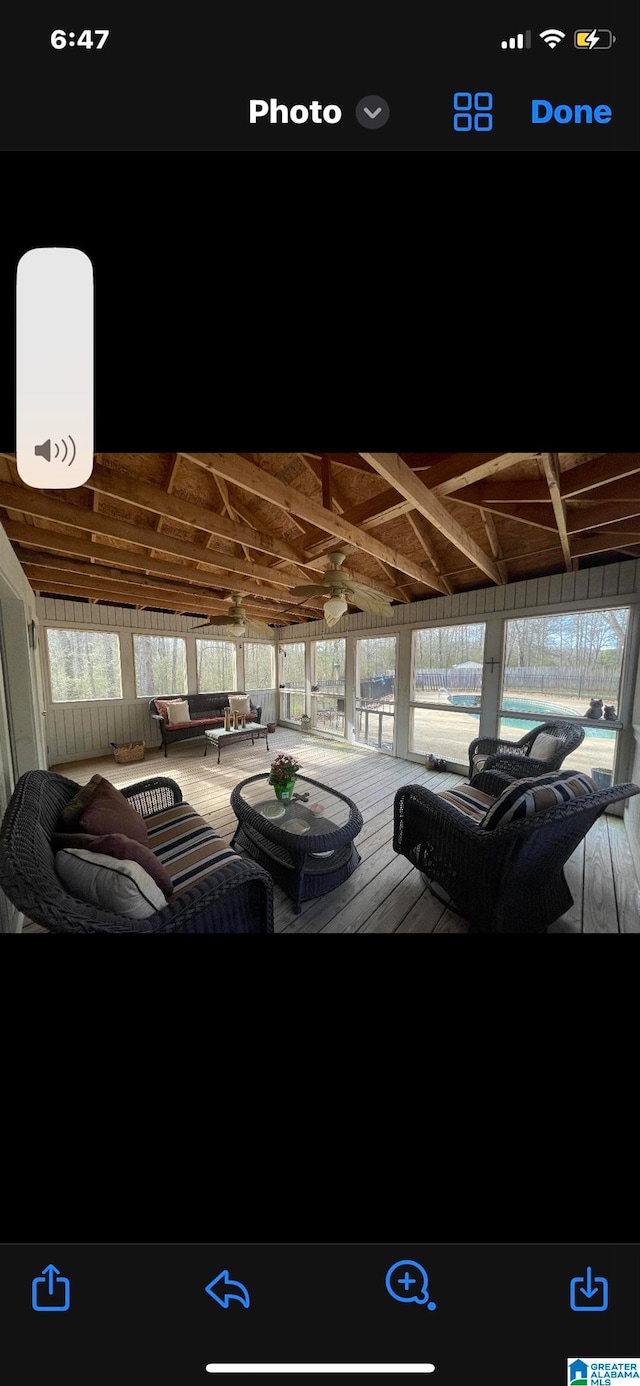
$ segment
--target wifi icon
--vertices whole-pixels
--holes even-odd
[[[67,460],[68,454],[73,452],[67,465],[71,467],[76,455],[76,448],[74,440],[70,435],[67,436],[72,447],[67,447],[67,440],[63,437],[60,441],[60,443],[54,442],[53,446],[55,450],[55,460],[59,460],[63,465]],[[42,445],[35,446],[34,451],[35,456],[42,456],[47,462],[51,462],[51,440],[47,439]]]
[[[566,35],[564,32],[557,29],[548,29],[541,32],[539,36],[548,47],[552,49],[559,45]]]

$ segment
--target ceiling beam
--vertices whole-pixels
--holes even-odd
[[[79,565],[81,571],[74,573],[27,564],[24,570],[30,583],[36,581],[41,589],[61,590],[70,585],[80,590],[93,592],[100,600],[103,592],[117,595],[125,602],[129,599],[142,601],[146,604],[169,608],[175,611],[190,605],[197,612],[202,611],[220,616],[228,614],[230,605],[213,601],[207,592],[183,592],[172,588],[166,589],[152,580],[137,579],[134,583],[124,583],[117,577],[107,576],[104,581],[98,579],[100,568],[92,569],[90,564]],[[269,613],[260,608],[258,612],[245,603],[246,612],[262,619],[286,619],[286,612]]]
[[[502,555],[500,543],[493,518],[490,512],[481,509],[480,513],[492,554],[498,567],[503,583],[508,583],[508,574],[506,564],[502,559]]]
[[[227,571],[228,585],[232,587],[234,573],[241,573],[288,589],[300,583],[297,575],[284,573],[274,568],[269,568],[226,554],[217,554],[188,541],[157,533],[149,528],[101,514],[97,515],[90,509],[48,496],[34,489],[0,482],[0,505],[16,512],[54,521],[58,523],[126,541],[149,549],[153,547],[164,553],[187,558],[191,562],[199,562],[218,569],[222,568]]]
[[[332,507],[332,489],[331,466],[330,461],[327,455],[322,455],[321,464],[322,506],[330,510]]]
[[[640,501],[640,474],[633,475],[586,491],[567,498],[567,503],[573,507],[591,505],[603,502],[617,502]]]
[[[620,528],[620,522],[640,515],[640,501],[635,500],[625,502],[595,504],[588,506],[576,506],[569,504],[567,508],[567,527],[569,534],[583,531],[606,524],[617,524]]]
[[[509,481],[484,481],[467,486],[455,494],[455,500],[484,507],[489,503],[514,504],[544,502],[548,500],[549,493],[545,480],[515,480]]]
[[[608,530],[592,536],[579,536],[572,541],[572,550],[576,556],[611,551],[630,544],[632,545],[640,541],[640,527],[634,532],[626,528],[622,530]]]
[[[442,497],[453,493],[470,484],[481,480],[487,476],[494,475],[521,462],[534,460],[539,454],[529,453],[476,454],[456,455],[450,460],[439,463],[419,475],[431,491]]]
[[[560,490],[560,469],[558,453],[544,453],[540,456],[550,494],[566,567],[569,573],[572,569],[572,558],[568,535],[565,509]]]
[[[214,474],[223,475],[228,482],[250,491],[289,513],[296,514],[350,544],[398,569],[421,584],[439,589],[432,575],[413,560],[382,543],[366,532],[348,523],[344,518],[326,509],[234,453],[182,454],[208,467]]]
[[[636,473],[640,472],[640,453],[607,453],[602,457],[588,461],[563,473],[560,482],[561,496],[565,499]]]
[[[115,471],[95,463],[92,475],[85,484],[89,490],[97,490],[117,500],[122,500],[151,512],[192,526],[196,528],[278,557],[304,564],[304,556],[286,541],[235,522],[202,504],[188,501],[176,495],[168,496],[166,491],[128,474]]]
[[[407,513],[406,518],[419,543],[433,567],[435,572],[445,591],[450,595],[454,592],[451,584],[442,572],[440,563],[434,549],[429,526],[419,512],[413,510]]]
[[[485,501],[481,507],[476,501],[467,501],[466,492],[462,491],[451,498],[456,502],[462,505],[468,505],[477,510],[483,509],[521,523],[555,531],[557,527],[552,504],[528,504],[521,507],[505,505],[492,501]],[[547,487],[547,499],[549,492]]]
[[[135,581],[137,572],[144,573],[150,572],[162,577],[175,579],[183,583],[196,583],[219,590],[222,601],[226,592],[238,591],[244,595],[255,596],[273,604],[289,602],[289,594],[284,588],[262,587],[234,574],[232,583],[225,582],[222,574],[218,575],[212,571],[168,562],[154,554],[151,558],[146,554],[94,544],[79,531],[71,536],[40,528],[6,521],[3,527],[11,543],[45,552],[47,559],[52,552],[65,557],[94,559],[106,564],[134,570],[123,574],[130,581]],[[22,546],[17,555],[20,561],[24,561]],[[320,611],[321,603],[312,603]]]
[[[175,453],[169,471],[166,487],[166,493],[171,494],[176,480],[180,462],[179,454]],[[162,514],[158,516],[155,528],[157,533],[162,530],[164,515]],[[94,510],[98,510],[99,491],[94,491]],[[150,550],[153,556],[154,550]]]
[[[364,457],[373,468],[414,504],[417,510],[478,567],[498,585],[501,581],[499,572],[494,562],[449,512],[442,503],[396,453],[363,453]]]

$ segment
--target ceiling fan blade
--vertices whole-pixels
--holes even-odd
[[[303,585],[290,589],[290,595],[297,596],[323,596],[327,595],[329,591],[328,587],[324,585],[314,584],[310,585]]]
[[[355,605],[360,609],[369,613],[384,616],[389,616],[393,614],[393,608],[387,599],[379,593],[358,584],[352,584],[345,594],[348,598],[352,599]]]
[[[229,625],[237,622],[238,618],[236,616],[224,615],[214,616],[210,621],[206,623],[209,627]],[[204,627],[196,627],[200,629]]]
[[[268,624],[260,620],[254,620],[253,618],[249,618],[246,623],[247,631],[250,634],[261,634],[273,637],[273,631]]]

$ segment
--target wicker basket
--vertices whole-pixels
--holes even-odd
[[[115,761],[119,764],[130,764],[143,761],[145,756],[145,741],[135,741],[128,743],[122,743],[114,747],[113,752]]]

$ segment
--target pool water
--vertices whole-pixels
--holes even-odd
[[[571,710],[561,705],[541,700],[534,703],[527,699],[511,696],[504,699],[503,706],[510,711],[526,710],[527,714],[526,720],[515,718],[501,718],[501,725],[520,729],[527,732],[535,722],[539,713],[551,716],[575,716]],[[600,739],[605,738],[609,740],[615,736],[615,731],[609,729],[605,726],[600,725],[592,727],[585,727],[585,737],[589,739],[595,738]],[[452,704],[476,709],[477,694],[451,694],[448,699]]]

